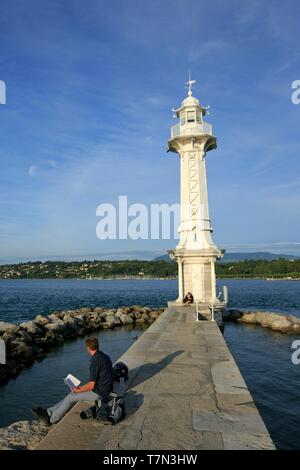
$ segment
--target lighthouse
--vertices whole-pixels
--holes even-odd
[[[213,232],[209,215],[208,196],[206,172],[206,157],[209,152],[217,148],[217,141],[213,133],[211,125],[204,121],[204,117],[208,112],[208,107],[203,107],[197,98],[193,96],[192,89],[196,81],[189,78],[187,83],[188,95],[182,102],[178,109],[172,109],[180,122],[171,128],[171,135],[168,141],[168,151],[179,155],[180,163],[180,222],[178,230],[180,238],[176,249],[170,252],[172,258],[178,262],[178,298],[175,303],[182,303],[187,292],[191,292],[197,305],[201,306],[203,311],[209,308],[223,308],[226,303],[226,299],[222,301],[216,291],[215,262],[222,257],[223,252],[214,243],[212,237]],[[224,294],[227,299],[226,289],[224,289]]]

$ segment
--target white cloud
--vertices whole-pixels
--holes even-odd
[[[37,176],[38,170],[39,170],[39,166],[37,165],[31,165],[28,170],[28,172],[29,176],[33,177]]]
[[[44,164],[34,165],[30,165],[28,171],[29,176],[33,177],[42,176],[50,176],[50,172],[56,169],[57,169],[58,165],[56,161],[54,160],[47,160]]]

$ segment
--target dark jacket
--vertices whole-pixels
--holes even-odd
[[[111,360],[108,355],[107,355],[101,351],[97,351],[92,357],[90,363],[90,372],[89,381],[95,382],[95,386],[93,390],[96,393],[104,399],[104,401],[107,401],[110,393],[113,389],[113,381],[114,375],[113,368]]]
[[[194,299],[192,294],[188,295],[187,294],[184,298],[183,302],[186,303],[188,301],[190,301],[192,304],[194,301]]]

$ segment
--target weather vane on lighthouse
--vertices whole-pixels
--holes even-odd
[[[189,68],[189,80],[185,83],[188,87],[188,96],[192,96],[192,89],[193,85],[197,84],[196,83],[196,80],[191,80],[191,72]]]

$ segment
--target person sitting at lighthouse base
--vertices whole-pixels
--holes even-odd
[[[70,393],[61,401],[49,408],[44,408],[40,407],[32,409],[32,412],[38,417],[47,422],[47,424],[54,424],[61,420],[63,416],[67,413],[74,404],[80,401],[86,401],[93,402],[100,397],[103,403],[107,403],[110,399],[109,395],[113,389],[114,372],[111,360],[108,355],[99,350],[99,343],[97,338],[90,338],[85,341],[88,354],[91,355],[89,381],[85,385],[73,388],[71,393]]]
[[[187,292],[186,296],[184,298],[183,302],[185,305],[186,306],[191,304],[195,301],[194,300],[193,296],[191,292]]]

